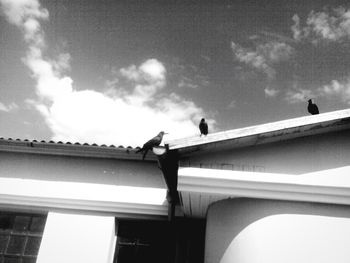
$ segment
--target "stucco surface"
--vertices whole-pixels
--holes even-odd
[[[315,203],[310,203],[236,198],[220,201],[210,206],[207,217],[205,263],[226,263],[230,262],[241,263],[253,263],[296,262],[300,263],[321,262],[347,262],[350,257],[350,206],[330,205]]]

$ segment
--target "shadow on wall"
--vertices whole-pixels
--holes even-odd
[[[90,183],[112,185],[117,185],[164,188],[165,184],[162,174],[155,163],[151,162],[142,162],[138,160],[122,160],[102,158],[90,158],[33,154],[18,153],[0,152],[0,177],[7,178],[15,178],[39,180],[69,182]]]
[[[205,263],[225,263],[232,262],[239,263],[246,262],[253,263],[302,262],[309,263],[332,262],[336,257],[338,262],[347,262],[350,255],[350,206],[324,204],[255,199],[238,198],[220,201],[210,206],[207,217]]]
[[[333,132],[304,137],[264,144],[260,144],[242,148],[233,148],[229,150],[221,151],[213,151],[201,153],[192,153],[191,156],[186,157],[181,160],[181,165],[185,167],[198,167],[229,170],[251,171],[290,174],[297,175],[342,167],[350,165],[350,160],[348,157],[350,153],[350,130]]]

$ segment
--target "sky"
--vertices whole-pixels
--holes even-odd
[[[307,115],[307,100],[312,98],[319,108],[321,113],[349,108],[350,99],[350,5],[348,1],[310,0],[306,1],[280,0],[173,1],[109,0],[0,0],[0,137],[36,140],[106,144],[138,147],[162,130],[168,133],[166,140],[199,135],[198,125],[201,118],[205,118],[209,124],[209,133],[239,128],[298,117]]]

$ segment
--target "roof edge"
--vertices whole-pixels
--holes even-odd
[[[286,135],[286,139],[291,138],[290,134],[294,132],[293,138],[297,137],[306,136],[308,131],[312,131],[312,134],[317,134],[333,130],[339,130],[346,127],[350,127],[350,109],[345,109],[321,114],[301,117],[274,122],[242,128],[208,134],[207,136],[197,136],[179,139],[166,142],[169,146],[170,151],[175,149],[184,150],[194,148],[199,148],[214,144],[220,143],[222,144],[228,141],[251,137],[250,143],[245,142],[244,146],[256,144],[259,136],[265,138],[260,143],[264,142],[269,142],[268,138],[274,136],[282,137]],[[240,142],[235,143],[235,148],[239,146]]]

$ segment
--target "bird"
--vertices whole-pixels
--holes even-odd
[[[312,103],[312,99],[309,99],[308,101],[308,105],[307,109],[310,114],[314,115],[319,114],[319,110],[316,104],[314,103]]]
[[[168,134],[163,131],[160,131],[157,136],[154,137],[148,141],[143,145],[143,147],[136,151],[136,153],[143,152],[143,155],[142,160],[144,160],[148,151],[153,149],[153,147],[158,146],[159,146],[163,138],[164,134]]]
[[[204,118],[202,118],[199,125],[199,129],[201,134],[199,135],[202,136],[202,134],[207,135],[208,133],[208,124],[206,123]]]

